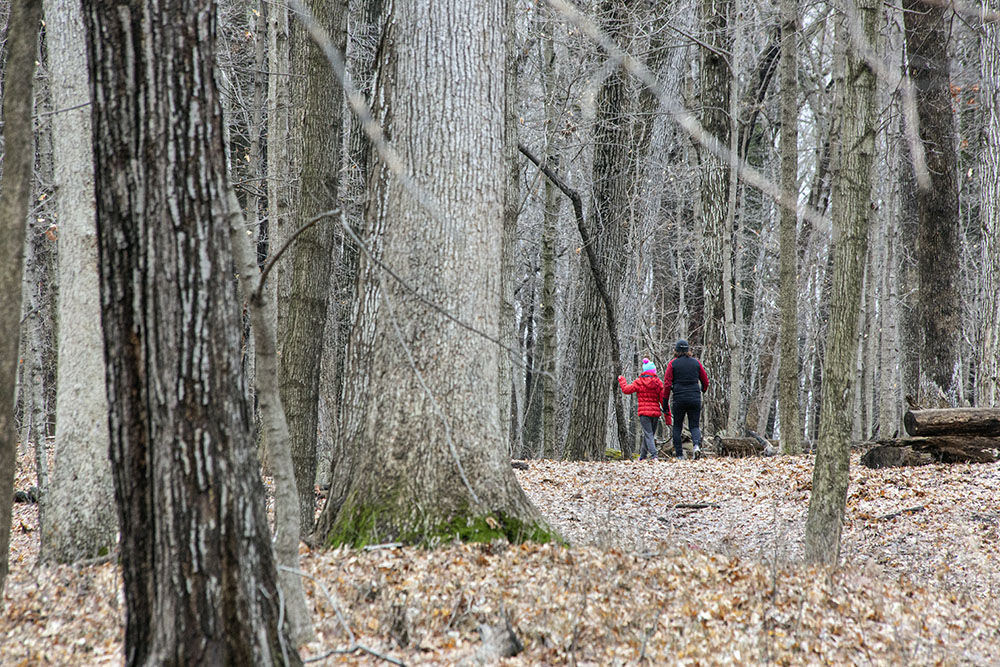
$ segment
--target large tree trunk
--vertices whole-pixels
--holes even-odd
[[[0,236],[5,240],[0,246],[0,330],[0,606],[8,568],[11,509],[17,446],[13,410],[20,334],[23,253],[34,153],[32,122],[33,93],[32,88],[38,30],[42,5],[41,0],[20,0],[12,5],[7,28],[7,62],[5,67],[2,111],[4,145],[3,168],[0,180]]]
[[[915,87],[916,112],[919,135],[926,164],[926,173],[918,173],[916,194],[918,213],[916,248],[918,280],[918,315],[922,337],[918,350],[920,354],[920,401],[935,399],[940,390],[951,405],[956,405],[960,382],[959,361],[962,310],[959,286],[960,228],[955,124],[953,117],[948,47],[951,10],[947,5],[921,0],[903,0],[908,73]]]
[[[279,594],[253,440],[253,427],[239,355],[240,316],[232,278],[232,259],[228,228],[220,220],[227,211],[221,102],[215,81],[216,7],[212,0],[148,0],[135,9],[96,0],[83,1],[92,87],[98,238],[113,470],[121,534],[121,559],[126,602],[125,664],[296,664],[299,658],[279,629]]]
[[[874,146],[876,76],[849,37],[851,30],[857,29],[877,52],[878,32],[881,4],[870,0],[849,0],[844,23],[837,26],[838,39],[848,45],[843,83],[842,129],[839,167],[835,174],[832,208],[834,243],[833,287],[831,295],[829,333],[823,372],[823,389],[817,450],[805,537],[805,559],[813,563],[836,564],[839,558],[840,539],[848,487],[853,366],[856,350],[856,335],[871,210],[871,175]]]
[[[983,407],[1000,406],[1000,300],[997,296],[1000,292],[1000,26],[995,20],[984,23],[980,59],[982,91],[981,96],[985,128],[982,164],[978,170],[980,190],[980,215],[983,238],[981,251],[982,281],[978,297],[981,315],[981,327],[976,337],[976,404]],[[994,0],[984,0],[983,7],[995,13],[1000,10],[1000,4]]]
[[[340,220],[323,219],[296,238],[294,247],[287,325],[284,331],[279,378],[281,400],[289,426],[290,442],[300,509],[300,529],[303,535],[311,534],[315,517],[318,419],[321,364],[333,266],[334,227]],[[297,74],[292,90],[293,107],[301,116],[294,125],[302,130],[292,141],[301,141],[301,163],[297,228],[316,216],[337,207],[343,112],[341,89],[322,50],[311,39],[300,21],[295,21],[293,55]],[[331,36],[335,48],[343,53],[346,43],[347,3],[314,0],[304,3],[319,27]]]
[[[569,457],[574,460],[602,460],[606,449],[608,418],[608,399],[612,399],[618,430],[618,444],[626,455],[631,455],[632,442],[626,429],[616,381],[623,359],[613,357],[608,344],[609,328],[618,326],[609,322],[608,312],[617,320],[625,260],[624,252],[629,205],[634,166],[629,156],[631,128],[630,112],[634,109],[634,101],[630,99],[625,70],[619,66],[608,75],[596,99],[597,116],[594,133],[593,200],[588,228],[594,252],[600,264],[605,291],[602,295],[593,269],[585,276],[581,294],[582,307],[578,363],[587,370],[578,376],[574,402],[571,412],[568,440]],[[606,0],[601,7],[605,31],[617,42],[629,39],[631,31],[628,12],[621,0]],[[617,337],[617,330],[611,330],[610,335]]]
[[[782,454],[798,454],[802,452],[801,439],[802,432],[799,409],[799,379],[800,367],[797,301],[797,266],[796,211],[783,206],[779,213],[779,278],[780,354],[778,402],[781,448]],[[780,112],[781,116],[780,152],[781,156],[780,176],[783,193],[798,198],[797,161],[798,122],[797,51],[798,25],[798,0],[781,0]]]
[[[730,180],[729,166],[706,150],[699,148],[701,218],[704,237],[703,254],[700,260],[704,302],[704,331],[702,359],[713,380],[706,395],[702,417],[702,430],[707,433],[721,430],[726,422],[729,402],[730,360],[725,326],[727,293],[733,286],[725,281],[731,274],[731,244],[726,242]],[[732,37],[729,24],[732,0],[701,0],[702,41],[700,79],[701,123],[707,133],[714,135],[721,145],[730,145],[730,71],[725,54],[732,53]],[[728,272],[723,267],[728,261],[730,265]]]
[[[354,297],[351,304],[347,343],[343,363],[343,381],[339,401],[340,407],[331,460],[328,498],[316,523],[313,539],[320,542],[328,535],[355,479],[360,462],[369,456],[362,438],[369,407],[369,372],[375,335],[375,324],[382,302],[381,262],[383,251],[383,237],[387,220],[385,213],[391,176],[388,165],[374,160],[372,146],[359,121],[353,129],[351,155],[368,184],[363,217],[363,229],[356,233],[364,247],[358,250],[353,239],[345,242],[345,252],[361,251],[355,256],[356,265],[351,269],[354,279]],[[394,115],[391,82],[394,76],[395,62],[391,45],[395,41],[396,28],[380,0],[364,2],[362,23],[372,33],[380,35],[367,41],[383,44],[375,53],[363,51],[356,57],[355,70],[359,82],[368,84],[368,97],[373,103],[372,114],[380,129],[387,130]]]
[[[431,543],[456,536],[471,539],[503,534],[512,539],[541,539],[551,534],[514,478],[496,404],[499,348],[484,342],[483,334],[495,340],[499,336],[500,260],[505,176],[503,166],[503,109],[505,53],[503,0],[473,3],[450,0],[433,3],[398,1],[390,9],[378,94],[386,129],[408,174],[376,172],[384,195],[371,210],[384,230],[382,260],[395,274],[371,271],[382,280],[370,363],[350,369],[368,382],[363,397],[368,403],[359,445],[364,449],[326,538],[329,544],[359,544],[390,540]],[[477,30],[455,31],[453,25],[477,26]],[[361,387],[360,378],[348,379],[348,385]]]
[[[105,386],[96,241],[93,163],[85,39],[80,0],[46,0],[45,5],[47,45],[53,107],[61,112],[53,115],[54,183],[56,188],[59,231],[59,318],[60,322],[55,464],[45,498],[46,511],[42,529],[42,553],[45,558],[64,563],[100,555],[114,548],[117,538],[117,520],[114,510],[113,485],[109,458],[108,409]]]

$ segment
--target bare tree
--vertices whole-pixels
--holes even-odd
[[[857,332],[871,211],[872,171],[876,114],[876,75],[851,36],[854,31],[870,44],[878,44],[882,5],[872,0],[848,0],[843,21],[837,25],[838,40],[850,45],[845,51],[846,62],[841,92],[841,148],[835,173],[832,205],[834,257],[829,333],[823,369],[823,389],[817,449],[805,536],[805,558],[810,562],[834,564],[839,560],[840,539],[848,486],[852,395]]]
[[[109,439],[100,314],[90,113],[84,28],[79,0],[46,0],[45,11],[51,98],[57,111],[52,120],[54,170],[59,229],[59,318],[60,322],[55,464],[45,498],[46,511],[42,528],[42,553],[45,558],[65,562],[97,556],[114,548],[118,536],[110,462],[108,456]]]
[[[1000,27],[995,19],[984,21],[984,35],[981,41],[980,65],[982,73],[981,97],[986,128],[981,167],[977,170],[979,174],[982,238],[982,247],[980,253],[982,270],[979,297],[981,305],[981,329],[977,334],[976,372],[976,404],[983,407],[1000,405],[1000,297],[1000,193]],[[996,13],[1000,8],[996,1],[985,1],[983,8]]]
[[[800,358],[799,354],[797,262],[796,213],[784,206],[779,213],[779,240],[780,250],[779,269],[780,339],[779,394],[778,398],[781,450],[783,454],[800,454],[802,432],[799,409]],[[780,151],[781,155],[781,185],[783,190],[798,197],[798,110],[797,43],[799,24],[797,0],[782,0],[780,9],[781,13],[780,105],[781,119]]]
[[[89,0],[83,3],[92,87],[98,236],[113,470],[121,533],[121,559],[126,602],[125,663],[297,664],[300,660],[279,627],[280,599],[254,445],[252,420],[239,353],[240,316],[232,277],[232,258],[228,226],[218,223],[228,209],[222,107],[216,83],[216,8],[213,0],[148,0],[136,8]]]
[[[0,292],[4,297],[0,302],[0,422],[0,553],[0,601],[8,570],[11,511],[17,444],[12,411],[17,370],[21,312],[21,291],[24,239],[29,202],[34,146],[32,127],[33,83],[37,37],[42,7],[41,0],[26,0],[12,4],[7,27],[7,60],[5,70],[2,108],[4,149],[2,174],[0,178],[0,223],[4,240],[0,254]]]
[[[279,377],[282,401],[290,430],[292,455],[299,498],[301,532],[305,535],[311,533],[315,517],[318,419],[320,372],[333,266],[334,234],[333,224],[326,220],[312,226],[296,238],[292,263],[287,324],[284,333]],[[293,56],[296,72],[291,98],[300,118],[294,125],[300,129],[289,141],[301,142],[301,171],[299,180],[298,227],[315,216],[337,207],[343,118],[341,89],[321,48],[311,38],[298,20],[294,27]],[[339,2],[304,2],[319,27],[332,37],[335,47],[343,52],[346,42],[347,5]]]
[[[405,168],[400,174],[385,163],[371,176],[380,182],[373,214],[382,233],[382,256],[368,258],[379,270],[361,274],[381,278],[371,357],[365,366],[350,369],[364,375],[367,416],[358,446],[364,448],[345,492],[335,492],[342,500],[326,537],[328,544],[359,544],[385,540],[434,543],[436,539],[504,534],[513,539],[543,539],[551,535],[513,476],[496,403],[498,378],[501,232],[504,199],[503,134],[505,76],[504,1],[470,3],[448,0],[434,3],[396,2],[389,6],[377,87],[377,113]],[[475,30],[454,31],[455,24],[476,26]]]
[[[961,378],[959,367],[961,324],[961,300],[959,288],[960,233],[955,121],[953,116],[948,49],[950,10],[946,5],[922,0],[903,0],[907,69],[916,89],[915,100],[917,127],[909,129],[918,132],[926,166],[926,173],[916,175],[916,199],[918,216],[915,249],[918,279],[917,312],[921,336],[915,353],[920,363],[920,401],[939,401],[939,391],[951,405],[956,404]],[[915,169],[921,169],[920,161],[914,160]]]

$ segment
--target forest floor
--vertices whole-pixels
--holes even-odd
[[[507,665],[651,665],[796,664],[875,665],[997,665],[1000,656],[1000,465],[935,465],[916,468],[868,470],[853,456],[839,568],[829,572],[801,565],[802,540],[811,484],[810,456],[686,461],[581,463],[534,461],[516,475],[541,512],[572,546],[487,544],[455,545],[431,551],[408,548],[301,550],[318,638],[301,651],[310,664]],[[17,504],[12,522],[11,570],[0,616],[0,665],[122,665],[122,593],[120,572],[114,563],[82,567],[38,565],[37,506]],[[524,648],[515,656],[498,660],[488,649],[507,624]],[[34,484],[30,454],[19,458],[16,489]]]

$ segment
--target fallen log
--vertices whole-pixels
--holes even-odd
[[[861,463],[870,468],[916,466],[937,463],[988,463],[1000,461],[1000,437],[964,436],[924,436],[910,438],[878,440],[861,458]]]
[[[908,410],[904,415],[904,425],[907,433],[912,436],[951,436],[970,435],[1000,437],[1000,408],[946,408],[938,409]]]

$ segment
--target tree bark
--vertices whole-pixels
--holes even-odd
[[[783,206],[779,213],[779,291],[780,351],[778,407],[782,454],[798,454],[802,452],[799,403],[800,363],[798,329],[796,212]],[[798,161],[797,157],[798,127],[797,43],[799,22],[798,11],[798,0],[781,0],[780,112],[781,116],[780,145],[780,176],[782,191],[798,196]]]
[[[7,27],[7,60],[5,68],[2,110],[4,147],[3,168],[0,180],[0,236],[5,240],[0,246],[0,339],[0,606],[7,576],[13,488],[17,449],[16,432],[13,421],[14,393],[16,382],[20,333],[23,253],[34,153],[32,122],[33,90],[36,45],[42,6],[41,0],[23,0],[12,4]]]
[[[700,260],[704,302],[704,328],[703,351],[700,356],[714,379],[705,397],[701,424],[703,432],[720,431],[726,423],[729,400],[730,362],[726,326],[728,314],[726,308],[732,286],[726,279],[731,277],[731,243],[726,243],[730,181],[730,167],[706,150],[699,149],[700,201],[704,241]],[[702,109],[701,123],[705,131],[715,137],[721,145],[730,145],[730,66],[727,58],[733,58],[730,19],[732,0],[700,0],[703,42],[700,54],[700,97]]]
[[[980,96],[985,128],[982,164],[978,170],[980,191],[980,211],[982,234],[982,247],[980,253],[982,280],[978,298],[981,321],[974,358],[976,366],[976,404],[983,407],[1000,406],[1000,298],[996,298],[1000,291],[1000,25],[995,21],[986,21],[983,27],[984,32],[981,42],[980,62],[982,87]],[[1000,4],[994,0],[984,0],[983,8],[995,12],[1000,10]]]
[[[904,416],[904,423],[907,433],[912,436],[959,435],[1000,436],[1000,408],[952,408],[943,409],[908,410]]]
[[[920,400],[924,402],[941,390],[952,406],[956,405],[960,382],[959,359],[962,316],[960,285],[960,226],[955,123],[953,115],[948,47],[951,10],[948,6],[922,0],[903,0],[908,73],[915,87],[917,129],[925,156],[927,174],[917,174],[916,192],[918,215],[916,249],[918,280],[918,312],[921,334],[920,346]]]
[[[581,322],[590,323],[580,331],[579,362],[587,370],[578,377],[574,401],[571,409],[568,442],[569,457],[574,460],[603,460],[607,441],[608,399],[612,401],[618,429],[618,443],[624,455],[631,455],[633,444],[626,427],[616,377],[621,374],[622,360],[620,349],[608,350],[605,345],[606,336],[616,337],[620,290],[626,259],[624,255],[627,220],[634,168],[629,156],[631,137],[631,115],[635,103],[628,91],[625,69],[617,65],[604,81],[596,100],[597,116],[594,129],[593,196],[588,234],[593,244],[593,250],[603,269],[606,294],[602,293],[592,273],[584,281],[580,295],[583,306]],[[617,42],[629,40],[633,31],[625,4],[620,0],[604,0],[600,10],[605,32]],[[606,327],[616,327],[607,333]]]
[[[279,381],[281,399],[289,429],[291,451],[299,502],[299,526],[303,537],[311,533],[315,519],[318,421],[321,364],[334,259],[333,252],[336,220],[323,219],[299,235],[294,244],[287,322],[283,334]],[[293,51],[296,74],[291,93],[294,108],[299,116],[294,125],[302,130],[289,140],[301,142],[301,152],[296,229],[318,215],[337,207],[342,136],[343,106],[341,88],[322,50],[310,38],[300,21],[295,21]],[[347,3],[306,0],[304,6],[321,29],[330,34],[335,47],[342,53],[346,45]]]
[[[60,322],[55,464],[45,498],[46,512],[42,527],[42,557],[65,563],[109,553],[117,543],[117,528],[109,453],[108,414],[104,372],[96,239],[93,161],[85,39],[80,0],[49,0],[45,2],[46,31],[51,94],[54,108],[62,111],[52,117],[54,176],[59,229],[59,318]]]
[[[113,472],[121,535],[121,559],[126,603],[125,664],[300,664],[298,656],[279,627],[280,600],[253,438],[252,418],[239,355],[240,315],[232,278],[232,257],[228,225],[219,223],[228,211],[222,108],[215,80],[216,6],[211,0],[148,0],[136,7],[89,0],[83,2],[92,88],[98,239]]]
[[[856,351],[856,335],[871,210],[871,176],[874,146],[876,76],[849,36],[855,28],[877,52],[880,5],[872,0],[848,0],[844,23],[837,26],[838,39],[848,45],[844,75],[840,159],[834,182],[833,203],[834,262],[828,342],[823,371],[823,389],[817,449],[805,536],[805,557],[808,562],[834,565],[839,559],[840,539],[848,487],[853,365]]]
[[[389,10],[385,62],[375,98],[393,110],[384,127],[407,170],[408,179],[390,178],[387,170],[372,174],[382,182],[375,214],[384,230],[382,265],[371,273],[381,280],[370,363],[352,370],[363,375],[367,407],[360,442],[363,451],[326,538],[328,545],[397,541],[431,544],[457,536],[465,540],[503,535],[511,539],[547,539],[552,534],[519,486],[511,468],[496,403],[500,349],[461,324],[467,323],[495,341],[499,335],[500,261],[505,176],[503,166],[503,106],[505,49],[503,0],[473,3],[450,0],[434,3],[396,1]],[[477,26],[477,30],[455,31],[453,25]]]

